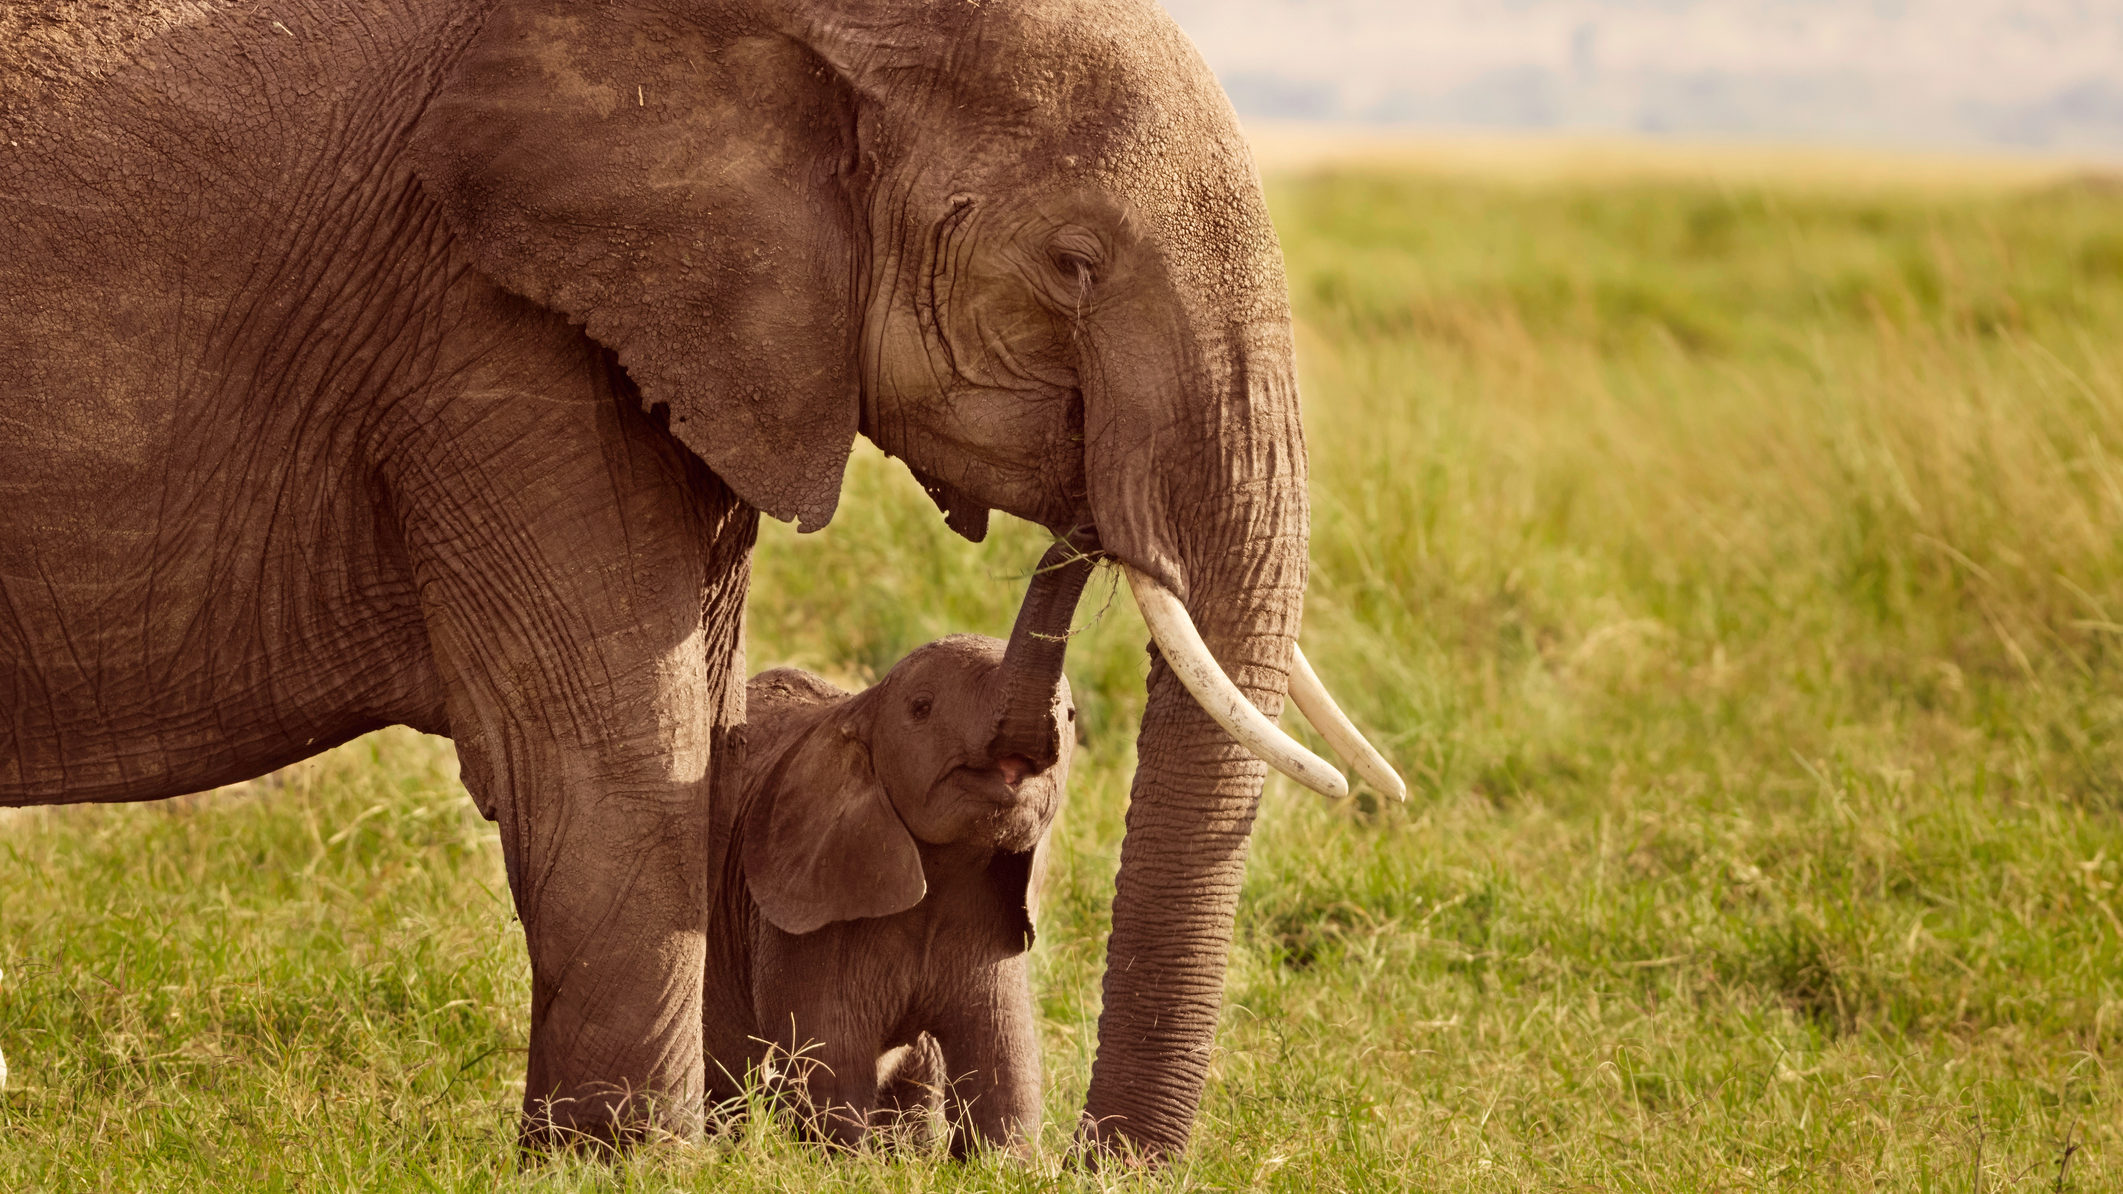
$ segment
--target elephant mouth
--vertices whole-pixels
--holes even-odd
[[[1036,769],[1031,760],[1021,755],[1007,755],[990,765],[963,764],[953,769],[942,781],[944,786],[979,803],[1007,809],[1020,805],[1025,800],[1025,782],[1046,773]]]
[[[1030,849],[1054,811],[1059,794],[1057,785],[1049,780],[1054,771],[1026,772],[1016,784],[1007,783],[1001,769],[967,763],[947,773],[938,786],[958,811],[946,816],[958,826],[947,834],[957,840],[977,841],[996,847],[1015,850]]]
[[[1020,754],[1009,754],[996,760],[996,769],[1006,786],[1014,792],[1025,777],[1033,771],[1034,765],[1030,759]]]

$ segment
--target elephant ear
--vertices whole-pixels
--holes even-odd
[[[1035,917],[1045,869],[1045,851],[1043,842],[1032,851],[997,851],[990,862],[988,872],[1003,918],[1003,949],[1012,954],[1028,951],[1036,940]]]
[[[564,314],[616,355],[648,405],[668,407],[670,430],[752,506],[812,530],[831,519],[860,412],[853,337],[855,225],[846,179],[854,159],[852,94],[835,71],[801,44],[762,28],[736,35],[626,4],[503,0],[455,66],[414,130],[415,169],[477,267],[503,287]]]
[[[780,930],[800,936],[832,923],[893,914],[917,905],[927,892],[919,849],[874,772],[867,749],[851,725],[836,716],[828,716],[803,734],[774,766],[745,814],[741,861],[748,888],[765,917]]]

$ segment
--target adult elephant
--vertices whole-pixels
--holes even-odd
[[[1265,770],[1183,687],[1175,666],[1223,720],[1324,787],[1340,779],[1263,727],[1285,697],[1306,572],[1305,468],[1281,259],[1245,144],[1211,75],[1151,0],[386,0],[29,0],[0,10],[0,612],[0,804],[154,799],[251,777],[391,722],[453,737],[478,806],[497,822],[535,976],[525,1123],[604,1135],[656,1124],[686,1132],[701,1116],[702,852],[714,757],[742,723],[741,611],[757,511],[824,526],[857,431],[912,467],[962,534],[979,539],[992,508],[1097,539],[1148,595],[1166,658],[1153,664],[1123,856],[1086,1134],[1157,1152],[1184,1146],[1204,1081],[1249,828]]]

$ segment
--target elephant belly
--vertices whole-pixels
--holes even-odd
[[[179,567],[176,578],[145,567],[118,581],[69,579],[62,573],[0,576],[0,653],[0,709],[0,806],[158,799],[261,775],[387,723],[406,721],[440,733],[439,714],[421,717],[421,689],[433,689],[425,656],[408,649],[417,637],[389,620],[356,620],[327,627],[321,610],[313,621],[283,589],[200,591]]]
[[[155,799],[250,778],[390,721],[418,719],[436,705],[411,585],[394,580],[368,526],[373,517],[329,478],[303,477],[297,443],[245,443],[271,426],[183,428],[175,418],[114,420],[93,394],[73,401],[18,402],[0,393],[15,413],[0,437],[0,805]]]
[[[396,291],[348,286],[353,256],[394,213],[385,195],[328,230],[313,225],[343,211],[296,193],[262,195],[252,179],[310,177],[270,136],[240,141],[257,160],[185,159],[189,147],[227,137],[216,121],[243,115],[167,102],[148,75],[106,82],[88,103],[51,113],[35,139],[0,153],[0,192],[28,198],[1,213],[0,269],[0,576],[0,805],[161,798],[251,777],[374,727],[438,708],[412,587],[380,541],[350,393],[386,373],[377,363],[403,346],[379,332]]]

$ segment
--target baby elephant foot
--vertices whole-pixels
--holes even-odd
[[[934,1037],[921,1032],[911,1044],[890,1051],[879,1061],[877,1100],[870,1117],[871,1132],[883,1147],[923,1149],[935,1146],[948,1136],[944,1113],[944,1095],[947,1078],[941,1049]]]

